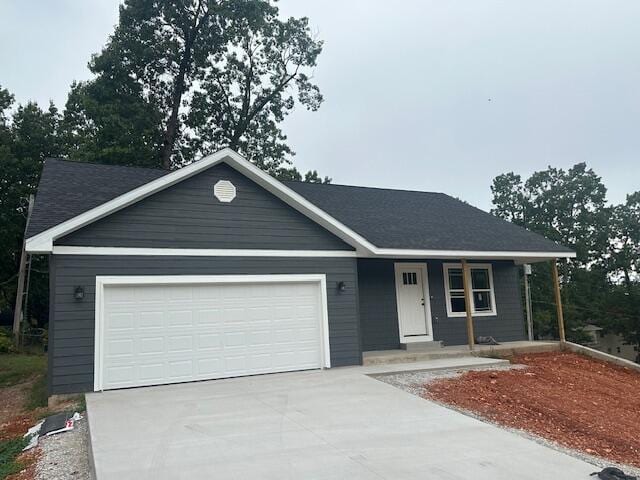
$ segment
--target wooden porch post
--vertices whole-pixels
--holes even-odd
[[[554,285],[555,299],[556,306],[560,341],[565,343],[565,331],[563,313],[561,294],[559,278],[558,270],[557,265],[557,260],[553,258],[552,263],[552,273]]]
[[[475,342],[472,313],[471,308],[471,303],[473,300],[469,283],[470,278],[468,265],[466,259],[461,260],[462,267],[463,285],[465,301],[466,323],[469,349],[473,351]]]

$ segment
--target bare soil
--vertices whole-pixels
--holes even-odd
[[[442,379],[425,385],[423,396],[479,415],[501,425],[524,430],[567,447],[620,463],[640,467],[640,372],[571,353],[552,352],[517,356],[510,359],[513,364],[524,364],[529,368],[497,371],[469,371],[456,378]]]
[[[35,379],[34,379],[8,387],[0,388],[0,392],[2,393],[2,402],[0,402],[0,432],[4,424],[23,411],[29,391]]]

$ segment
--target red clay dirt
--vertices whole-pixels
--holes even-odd
[[[616,462],[640,467],[640,372],[572,353],[551,352],[516,356],[510,359],[513,364],[524,364],[529,368],[497,371],[469,371],[459,377],[439,380],[425,385],[425,397],[472,412],[504,426],[524,430],[562,445]]]

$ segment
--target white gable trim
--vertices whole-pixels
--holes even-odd
[[[53,249],[53,244],[55,240],[171,186],[217,164],[224,162],[240,172],[279,198],[292,207],[322,226],[341,239],[361,252],[372,252],[375,246],[362,237],[292,190],[257,167],[229,148],[225,148],[200,160],[141,186],[53,227],[26,240],[26,250],[31,253],[51,253]]]
[[[225,163],[258,184],[290,206],[326,229],[356,249],[355,256],[360,257],[412,258],[473,259],[511,259],[523,263],[530,263],[558,258],[575,258],[575,252],[520,252],[496,251],[422,250],[379,248],[351,229],[229,148],[225,148],[200,160],[143,185],[34,236],[26,239],[26,251],[30,253],[55,253],[53,245],[55,240],[169,187],[178,183],[220,163]],[[115,254],[116,250],[108,249],[101,249],[101,254]],[[194,254],[204,255],[205,249]],[[137,249],[146,252],[154,249]],[[155,253],[143,253],[150,255]]]

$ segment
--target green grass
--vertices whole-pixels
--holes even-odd
[[[0,441],[0,480],[4,479],[10,475],[19,472],[24,466],[19,462],[16,459],[28,442],[21,437]]]
[[[16,354],[0,354],[0,388],[16,385],[24,382],[35,376],[39,375],[46,376],[46,355]]]
[[[41,375],[33,384],[31,387],[27,402],[25,406],[27,410],[33,410],[37,408],[44,407],[48,406],[48,399],[47,390],[46,375]]]

